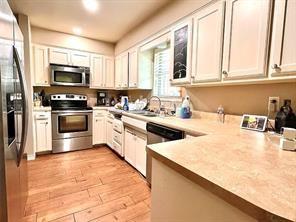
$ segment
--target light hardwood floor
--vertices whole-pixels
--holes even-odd
[[[29,190],[29,195],[25,211],[25,222],[85,222],[122,221],[139,222],[150,221],[150,190],[145,181],[138,172],[112,152],[106,147],[98,147],[98,148],[61,154],[55,154],[40,156],[35,160],[28,162]]]

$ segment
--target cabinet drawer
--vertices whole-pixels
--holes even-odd
[[[115,151],[121,155],[122,155],[122,145],[121,145],[115,141],[113,141],[113,150]]]
[[[123,123],[119,120],[114,120],[113,125],[113,129],[118,132],[121,133],[122,133],[123,129],[122,130],[123,126]]]
[[[94,117],[102,117],[106,116],[106,113],[108,112],[104,111],[94,111],[93,114]]]
[[[36,121],[37,120],[49,120],[51,116],[50,112],[44,112],[40,113],[35,113],[34,117]]]
[[[120,144],[122,144],[122,134],[118,133],[117,131],[113,131],[113,141],[115,141]]]

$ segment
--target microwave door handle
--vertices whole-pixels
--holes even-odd
[[[22,100],[22,126],[21,141],[20,146],[17,157],[17,165],[19,166],[21,162],[24,152],[26,142],[27,138],[28,115],[27,98],[27,91],[26,84],[23,71],[22,71],[20,58],[17,50],[15,46],[13,46],[13,57],[16,64],[16,65],[18,76],[20,83],[21,92]]]

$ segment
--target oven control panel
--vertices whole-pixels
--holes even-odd
[[[87,97],[86,95],[70,94],[52,94],[51,96],[51,100],[70,100],[87,101]]]

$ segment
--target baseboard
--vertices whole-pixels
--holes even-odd
[[[27,160],[30,161],[37,159],[36,158],[35,152],[34,154],[27,154]]]

